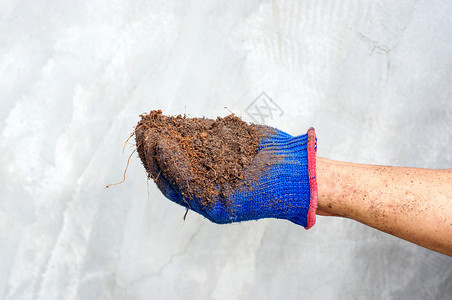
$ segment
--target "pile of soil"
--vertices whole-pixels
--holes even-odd
[[[204,118],[189,118],[185,115],[171,116],[164,116],[161,110],[154,110],[147,114],[142,114],[135,131],[137,150],[140,158],[149,175],[160,186],[162,175],[168,181],[180,187],[184,197],[201,199],[203,205],[211,205],[216,203],[220,195],[225,195],[227,191],[235,188],[241,183],[244,177],[244,170],[251,164],[257,153],[260,140],[273,131],[270,127],[253,124],[248,124],[233,114],[223,118],[219,117],[215,120]]]

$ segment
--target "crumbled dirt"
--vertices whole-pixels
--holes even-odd
[[[219,117],[215,120],[204,118],[189,118],[184,115],[172,116],[164,116],[161,110],[155,110],[147,114],[140,115],[141,119],[138,123],[135,130],[137,150],[145,168],[149,175],[156,182],[159,187],[163,178],[179,187],[184,197],[191,198],[195,196],[202,201],[203,206],[215,204],[220,195],[224,195],[229,189],[237,187],[244,178],[244,170],[251,164],[257,153],[260,140],[274,130],[269,127],[253,124],[248,124],[235,115],[229,115],[223,118]]]

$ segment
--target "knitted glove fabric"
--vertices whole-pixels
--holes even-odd
[[[214,205],[210,206],[203,205],[201,199],[185,196],[183,181],[176,182],[163,170],[153,169],[153,176],[159,188],[166,197],[175,202],[204,216],[213,222],[221,224],[266,218],[286,219],[309,229],[315,224],[317,204],[317,188],[315,170],[316,138],[314,129],[310,128],[306,134],[294,137],[282,131],[275,129],[274,133],[260,141],[258,151],[252,163],[244,171],[244,179],[238,187],[231,188],[225,195],[219,196]],[[175,164],[175,160],[180,155],[174,155],[175,147],[157,142],[147,151],[155,151],[170,169]],[[184,170],[177,170],[181,173],[189,173],[188,167]]]

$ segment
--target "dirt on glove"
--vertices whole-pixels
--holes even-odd
[[[189,118],[185,115],[171,116],[164,116],[161,110],[154,110],[147,114],[143,114],[135,129],[136,142],[138,154],[148,174],[159,185],[162,175],[168,182],[184,187],[183,195],[190,198],[196,195],[203,205],[214,205],[221,195],[225,195],[229,189],[237,187],[244,178],[244,171],[251,163],[257,154],[260,140],[275,131],[270,127],[253,124],[248,124],[233,114],[214,120],[206,118]]]

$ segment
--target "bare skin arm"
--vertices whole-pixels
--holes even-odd
[[[438,170],[415,168],[379,166],[340,162],[317,157],[318,206],[317,214],[322,215],[346,217],[398,237],[435,251],[452,256],[452,169]]]

